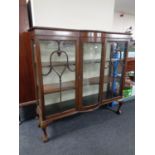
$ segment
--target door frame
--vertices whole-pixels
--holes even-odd
[[[35,77],[40,79],[39,82],[40,87],[39,90],[41,90],[41,98],[38,100],[40,100],[39,105],[42,108],[39,108],[40,114],[42,119],[41,121],[47,122],[48,120],[46,119],[51,119],[55,117],[60,117],[64,115],[68,115],[72,113],[76,113],[76,112],[79,108],[79,96],[78,87],[79,83],[78,76],[78,65],[80,60],[78,56],[79,54],[79,37],[75,36],[76,37],[68,36],[54,36],[38,35],[34,35],[32,32],[32,37],[34,40],[34,44],[35,44],[37,48],[36,49],[36,55],[38,61],[35,67],[39,69],[39,73],[38,77]],[[42,71],[41,66],[40,45],[39,40],[52,41],[60,40],[61,41],[75,41],[75,74],[75,108],[70,109],[63,112],[58,112],[54,114],[48,115],[45,114],[45,108],[44,95],[43,86]]]
[[[107,35],[105,38],[105,54],[106,52],[106,46],[107,42],[124,42],[125,46],[124,55],[124,62],[123,60],[124,64],[123,70],[122,72],[122,76],[120,86],[121,93],[120,91],[120,96],[117,96],[112,98],[110,98],[114,100],[114,99],[118,100],[118,99],[123,97],[123,90],[125,83],[125,71],[127,62],[126,59],[127,61],[128,49],[128,45],[130,40],[129,38],[125,38],[124,35]],[[102,98],[101,104],[103,105],[105,103],[109,100],[111,99],[104,99]],[[104,80],[103,79],[103,83],[102,85],[104,84]]]
[[[100,37],[97,37],[97,35],[92,35],[92,37],[88,36],[89,37],[80,37],[80,50],[79,57],[81,61],[79,65],[80,80],[79,81],[79,110],[82,111],[89,111],[89,110],[91,111],[98,108],[101,104],[102,100],[102,94],[103,84],[103,80],[102,80],[104,77],[104,69],[103,69],[105,65],[105,38],[103,37],[104,38]],[[99,74],[99,85],[98,94],[99,100],[98,98],[98,103],[94,104],[94,102],[92,105],[84,106],[82,102],[83,94],[83,47],[84,43],[101,43],[102,46],[101,51],[101,58]],[[101,34],[100,36],[102,36]]]

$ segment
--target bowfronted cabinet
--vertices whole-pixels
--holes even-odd
[[[60,29],[38,28],[37,27],[30,29],[29,33],[31,37],[29,40],[32,48],[33,61],[35,80],[35,86],[37,102],[37,112],[39,116],[39,125],[43,130],[44,135],[43,137],[44,141],[48,140],[46,128],[50,122],[71,115],[81,112],[91,111],[111,102],[122,98],[122,90],[124,82],[124,74],[128,44],[131,35],[123,34],[115,34],[96,31],[92,31]]]

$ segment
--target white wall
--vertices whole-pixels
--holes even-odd
[[[115,0],[30,0],[32,1],[33,23],[34,27],[35,26],[56,27],[61,28],[86,29],[90,30],[88,29],[101,30],[110,31],[112,28],[113,18],[114,8],[114,4]]]
[[[113,25],[112,27],[113,31],[120,32],[125,32],[127,28],[129,28],[131,25],[133,29],[133,35],[134,37],[135,25],[135,16],[130,14],[124,14],[124,16],[122,17],[120,17],[120,13],[116,12],[114,14]]]

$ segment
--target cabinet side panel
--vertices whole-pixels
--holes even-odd
[[[29,102],[30,101],[34,101],[35,99],[34,81],[32,65],[32,61],[31,48],[29,43],[27,39],[28,39],[28,36],[24,35],[24,31],[25,33],[29,27],[28,15],[27,14],[26,0],[25,1],[21,0],[19,2],[19,103]]]

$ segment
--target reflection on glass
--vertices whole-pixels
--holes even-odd
[[[125,48],[125,42],[109,42],[107,43],[106,52],[106,60],[104,72],[104,78],[103,95],[103,99],[106,99],[119,96],[121,95],[121,90],[122,76],[124,66]]]
[[[135,40],[131,40],[129,44],[128,51],[128,58],[134,58],[135,56]]]
[[[72,108],[75,108],[75,54],[75,42],[73,41],[49,41],[41,40],[40,43],[41,58],[42,70],[42,74],[44,89],[45,111],[46,115],[55,114],[53,113],[62,112],[68,110]]]
[[[82,101],[83,105],[89,105],[98,103],[99,89],[99,84],[100,68],[101,56],[101,52],[102,44],[100,43],[84,43],[83,46],[83,97]]]

